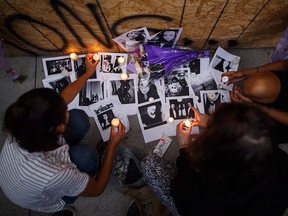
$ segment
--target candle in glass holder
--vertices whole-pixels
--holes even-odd
[[[229,81],[229,80],[228,76],[223,76],[222,78],[222,82],[225,83]]]
[[[119,64],[123,64],[125,61],[124,56],[123,58],[122,56],[118,58],[118,62]]]
[[[128,75],[126,73],[122,73],[121,76],[122,81],[123,80],[127,80],[128,79]]]
[[[78,58],[77,54],[76,53],[72,53],[71,52],[70,57],[72,60],[77,60]]]
[[[188,119],[186,120],[185,121],[185,126],[189,128],[190,126],[191,128],[191,123]]]
[[[173,117],[169,117],[168,121],[171,123],[175,122],[174,121],[174,118]]]
[[[119,119],[117,118],[113,118],[111,122],[111,123],[114,127],[118,127],[120,123]]]
[[[99,59],[99,55],[98,54],[94,54],[93,56],[93,60],[98,61]]]

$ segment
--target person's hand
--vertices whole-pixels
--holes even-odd
[[[193,112],[194,110],[195,118],[196,119],[192,119],[192,126],[198,126],[202,128],[206,128],[207,126],[207,124],[209,117],[207,114],[203,114],[198,111],[197,109],[192,106]]]
[[[193,126],[192,126],[188,128],[186,126],[186,130],[183,130],[183,129],[185,126],[185,120],[182,121],[177,125],[176,130],[176,134],[178,142],[180,148],[188,147],[190,144],[192,140],[191,139],[190,134]]]
[[[125,135],[125,130],[126,130],[125,126],[120,122],[122,121],[119,121],[119,125],[116,127],[112,125],[111,128],[110,134],[110,138],[109,142],[111,146],[112,145],[116,147],[122,140]]]
[[[88,54],[87,52],[85,61],[86,73],[87,73],[91,75],[95,72],[96,66],[99,62],[99,60],[95,61],[93,58],[93,55],[89,53]]]
[[[245,79],[246,77],[241,71],[237,72],[233,71],[228,71],[230,72],[226,72],[222,73],[221,78],[224,76],[227,76],[228,78],[228,82],[224,84],[228,85],[239,82]]]
[[[242,90],[239,86],[234,85],[233,89],[230,95],[231,97],[232,102],[235,103],[239,103],[248,105],[252,106],[254,102],[253,101],[253,100],[243,95]]]

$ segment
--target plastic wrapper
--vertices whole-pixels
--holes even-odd
[[[149,68],[151,73],[156,73],[152,76],[155,78],[159,78],[169,73],[175,69],[176,68],[190,61],[200,57],[210,57],[210,52],[209,50],[201,51],[195,51],[186,49],[178,48],[180,47],[174,48],[161,48],[157,46],[151,45],[147,45],[146,43],[145,48],[145,50],[147,55],[147,59],[149,63]]]

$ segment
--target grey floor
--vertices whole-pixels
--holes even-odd
[[[5,110],[6,110],[9,105],[15,101],[20,95],[29,90],[36,87],[42,87],[42,79],[44,78],[44,74],[41,61],[42,57],[9,57],[7,59],[10,65],[20,73],[28,76],[28,78],[23,84],[15,83],[11,80],[7,74],[1,71],[0,76],[0,99],[1,103],[0,110],[0,123],[1,129]],[[105,216],[125,216],[132,199],[120,193],[117,189],[119,187],[116,181],[112,176],[105,191],[100,197],[94,198],[80,198],[73,204],[78,210],[78,216],[90,216],[94,215]],[[273,52],[273,48],[266,48],[262,49],[234,49],[226,50],[231,53],[240,56],[241,58],[239,70],[268,63]],[[157,143],[157,141],[145,144],[137,118],[136,114],[135,116],[129,116],[130,130],[127,134],[123,142],[123,145],[129,146],[145,154],[147,154],[153,150],[153,148]],[[47,215],[34,212],[30,212],[26,209],[17,206],[9,201],[0,190],[0,215],[4,216],[8,216],[12,215],[16,216],[29,215]],[[100,140],[100,135],[93,119],[91,117],[91,128],[83,142],[88,142],[94,145]],[[173,141],[164,156],[167,159],[174,161],[178,155],[177,144],[173,136]],[[0,137],[0,148],[1,150],[5,139],[5,135],[1,130]],[[288,216],[288,212],[284,215]]]

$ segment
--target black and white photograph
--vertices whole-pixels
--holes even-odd
[[[69,56],[62,56],[62,57],[44,58],[42,60],[45,77],[46,78],[57,75],[62,74],[65,76],[67,75],[67,76],[70,74],[67,74],[73,71],[73,63]]]
[[[179,39],[182,32],[183,28],[169,28],[155,34],[150,37],[147,43],[150,45],[155,45],[161,47],[174,47],[177,43]]]
[[[141,73],[143,74],[138,77],[138,88],[137,90],[138,104],[144,103],[149,101],[149,98],[158,99],[160,98],[158,91],[157,84],[160,83],[156,81],[152,78],[151,77],[151,73]]]
[[[141,118],[142,125],[144,129],[145,130],[159,126],[168,123],[166,122],[168,121],[164,120],[162,110],[162,105],[161,101],[156,101],[158,102],[151,103],[141,106],[138,107]]]
[[[208,114],[212,114],[220,104],[225,103],[231,103],[231,100],[229,91],[225,90],[219,90],[215,91],[201,91],[201,98],[203,107],[202,108],[202,113]]]
[[[110,53],[100,52],[98,53],[100,61],[96,69],[98,73],[99,77],[97,78],[103,78],[104,76],[108,79],[115,77],[120,77],[122,73],[126,72],[127,70],[128,53]]]
[[[91,81],[88,80],[85,86],[81,90],[79,94],[79,106],[88,106],[92,104],[104,99],[104,96],[102,88],[105,88],[103,87],[104,83],[103,82],[99,80],[95,80]]]
[[[179,98],[175,98],[173,99],[169,98],[169,111],[170,117],[171,117],[175,120],[191,119],[195,118],[195,114],[192,108],[193,107],[195,107],[193,98],[189,97],[190,98],[187,98],[179,100]]]
[[[139,44],[143,43],[144,41],[150,37],[149,33],[146,27],[142,27],[144,28],[133,29],[127,32],[126,32],[115,38],[112,40],[115,42],[122,48],[127,52],[132,52],[136,51],[139,47]]]
[[[77,79],[83,75],[86,71],[85,61],[86,57],[85,56],[87,55],[78,55],[78,59],[77,60],[73,60],[74,62],[74,68],[76,79]],[[95,72],[91,75],[89,79],[95,79],[97,78],[96,69]]]
[[[114,112],[115,106],[113,103],[108,100],[104,100],[98,102],[90,105],[89,108],[101,135],[102,138],[104,142],[109,140],[111,125],[111,121],[115,116]]]
[[[190,70],[187,68],[180,68],[174,70],[166,76],[164,78],[165,92],[165,96],[167,97],[184,96],[188,96],[189,94],[189,89],[188,80],[190,80]]]
[[[197,97],[193,98],[199,103],[201,102],[201,98],[200,91],[209,90],[218,90],[217,85],[212,74],[209,70],[209,58],[200,58],[187,63],[188,64],[183,65],[184,68],[188,67],[189,69],[190,67],[190,74],[189,85],[191,86],[192,90],[192,95]]]
[[[102,129],[103,130],[107,130],[110,126],[111,128],[111,122],[114,117],[115,117],[112,111],[113,110],[108,110],[102,113],[97,115],[98,120]]]
[[[116,105],[123,109],[127,115],[135,115],[137,112],[137,103],[138,105],[136,93],[137,95],[136,88],[136,77],[135,75],[133,79],[129,77],[128,79],[124,80],[120,78],[116,79],[117,78],[107,80],[107,96],[109,99],[111,101]]]
[[[135,83],[134,79],[129,79],[125,80],[119,79],[121,80],[109,80],[111,88],[110,93],[112,96],[116,96],[122,105],[123,104],[131,104],[136,102],[135,93]]]
[[[239,56],[236,56],[228,52],[220,47],[218,47],[212,59],[209,67],[211,72],[214,77],[218,89],[225,89],[231,91],[232,91],[233,87],[233,84],[229,85],[226,85],[226,83],[222,82],[222,76],[223,72],[233,71],[237,71],[239,66],[240,58]]]
[[[55,90],[57,93],[61,93],[64,89],[65,88],[71,83],[75,80],[75,74],[73,73],[71,73],[70,76],[66,77],[60,74],[57,75],[52,77],[47,78],[42,80],[43,86],[47,88],[51,88]],[[75,108],[76,104],[76,97],[68,106],[68,110]]]

